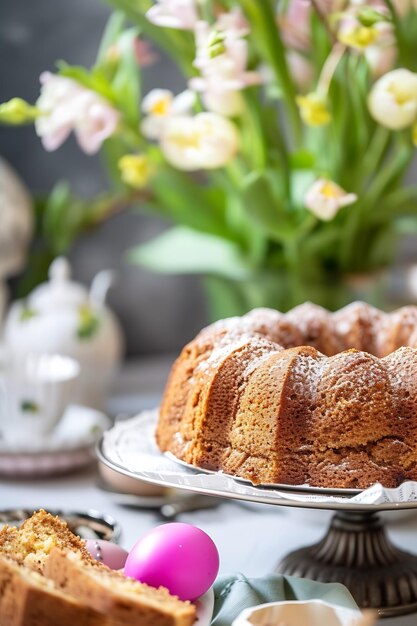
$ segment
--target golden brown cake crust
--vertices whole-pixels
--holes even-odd
[[[192,626],[196,618],[196,606],[188,602],[184,602],[173,596],[164,588],[157,589],[127,578],[120,572],[115,572],[91,557],[82,540],[73,535],[64,521],[42,510],[35,513],[18,528],[5,526],[0,532],[0,626]],[[3,614],[8,616],[4,623],[1,619]],[[49,615],[53,615],[55,621],[51,621]]]
[[[5,525],[0,531],[0,552],[7,554],[17,561],[42,574],[45,562],[51,550],[55,547],[65,550],[78,552],[84,560],[94,563],[94,561],[80,538],[72,533],[65,522],[57,516],[52,515],[41,508],[29,518],[23,522],[19,529]]]
[[[408,306],[388,314],[358,301],[333,314],[309,302],[285,314],[267,309],[257,309],[240,318],[221,320],[203,330],[185,348],[173,367],[164,393],[156,435],[159,447],[196,466],[225,472],[248,479],[255,484],[286,483],[341,488],[365,488],[378,481],[390,488],[417,476],[417,306]]]
[[[23,565],[19,565],[13,560],[0,554],[0,626],[110,626],[107,617],[102,613],[96,611],[87,604],[83,603],[55,588],[53,584],[48,581],[36,572],[30,570]]]
[[[109,616],[112,626],[192,626],[196,617],[195,606],[188,602],[184,602],[175,597],[170,595],[166,589],[154,589],[131,579],[127,579],[121,574],[104,567],[98,569],[87,563],[83,563],[79,556],[73,553],[66,553],[54,548],[46,563],[45,575],[52,580],[60,588],[83,601],[88,601],[93,608]]]

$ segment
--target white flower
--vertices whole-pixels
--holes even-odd
[[[149,139],[159,139],[164,129],[166,123],[171,117],[186,114],[190,112],[195,103],[195,94],[188,90],[185,91],[176,96],[169,90],[159,89],[153,89],[144,98],[142,104],[142,110],[146,115],[142,121],[141,126],[141,130],[144,136]]]
[[[51,151],[56,150],[66,139],[73,130],[78,143],[87,154],[92,154],[98,151],[104,141],[115,132],[120,119],[120,114],[103,98],[93,91],[85,88],[75,81],[65,77],[45,72],[40,77],[42,85],[41,94],[36,104],[42,114],[35,121],[36,133],[42,138],[42,142],[46,150]]]
[[[353,193],[348,193],[342,188],[331,180],[320,178],[314,182],[312,186],[307,191],[304,197],[305,206],[315,215],[320,219],[325,221],[329,221],[334,218],[338,211],[343,207],[353,203],[357,201],[357,195]]]
[[[195,117],[187,116],[171,117],[167,123],[160,141],[161,148],[167,160],[175,167],[182,170],[191,171],[202,169],[214,169],[222,167],[233,159],[239,147],[239,139],[237,130],[234,124],[224,117],[211,113],[199,113]]]
[[[201,76],[193,78],[189,81],[190,88],[203,94],[203,102],[209,110],[223,115],[232,116],[241,113],[243,106],[243,99],[236,93],[249,86],[259,84],[262,80],[260,73],[247,70],[248,50],[248,45],[246,40],[240,37],[241,33],[247,31],[237,27],[236,23],[232,20],[230,30],[219,30],[202,21],[198,22],[196,29],[196,38],[197,54],[194,64],[201,72]],[[223,22],[219,19],[219,24],[228,22],[224,13]]]
[[[147,11],[146,16],[149,21],[158,26],[180,29],[193,30],[197,22],[198,17],[195,0],[157,0],[155,4]]]
[[[378,78],[389,71],[394,67],[396,59],[398,55],[398,50],[394,43],[386,43],[388,44],[370,46],[365,50],[364,54],[371,71],[373,77]]]
[[[401,68],[392,71],[382,76],[374,85],[368,97],[368,106],[371,114],[375,120],[385,127],[394,130],[404,129],[412,125],[417,120],[417,74],[405,69]]]
[[[244,15],[240,7],[235,7],[229,12],[221,13],[218,17],[214,28],[218,31],[227,32],[231,36],[238,38],[244,37],[250,33],[250,29],[249,24]]]
[[[244,109],[244,100],[240,91],[224,90],[217,90],[213,84],[213,87],[204,91],[202,97],[204,105],[208,111],[227,117],[232,117],[240,115]]]
[[[240,37],[236,37],[236,31],[219,31],[219,41],[222,46],[222,52],[212,55],[211,45],[216,32],[207,22],[199,21],[196,28],[196,38],[197,54],[194,64],[202,73],[206,80],[217,80],[223,90],[238,90],[254,84],[259,84],[261,77],[258,72],[247,71],[248,51],[248,45],[246,40]]]

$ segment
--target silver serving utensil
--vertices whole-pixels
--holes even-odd
[[[197,494],[184,498],[180,499],[162,505],[158,510],[158,516],[165,521],[174,521],[180,514],[194,511],[217,508],[225,499]]]

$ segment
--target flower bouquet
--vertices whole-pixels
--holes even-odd
[[[17,98],[0,106],[0,122],[18,124],[33,122],[46,150],[56,150],[73,130],[81,149],[91,154],[101,150],[108,166],[112,189],[102,197],[77,205],[78,224],[96,223],[132,205],[168,217],[174,225],[155,239],[130,251],[130,259],[156,271],[175,273],[193,272],[204,275],[212,298],[214,316],[238,313],[258,305],[287,309],[309,298],[332,309],[349,301],[354,277],[377,273],[392,262],[399,235],[417,231],[417,186],[404,184],[417,145],[417,3],[410,0],[156,0],[108,0],[116,10],[109,21],[93,68],[87,69],[60,63],[56,73],[42,73],[40,97],[34,105]],[[142,94],[141,75],[155,59],[149,41],[165,51],[184,75],[184,85],[174,94],[162,86]],[[73,203],[61,200],[59,213],[64,221]]]

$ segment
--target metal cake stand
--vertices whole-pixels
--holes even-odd
[[[376,609],[380,617],[391,617],[417,612],[417,556],[399,549],[390,541],[379,513],[390,510],[417,509],[417,501],[397,502],[387,502],[376,504],[349,501],[359,491],[351,489],[340,490],[324,489],[302,486],[298,488],[286,485],[262,486],[255,487],[245,481],[236,479],[220,473],[207,472],[182,463],[177,465],[170,459],[165,462],[178,467],[178,472],[164,469],[164,457],[149,440],[149,421],[134,418],[129,433],[129,427],[120,431],[120,436],[101,440],[97,447],[97,454],[100,461],[112,469],[135,479],[212,496],[280,506],[331,510],[335,511],[328,529],[322,540],[313,545],[299,549],[289,554],[278,564],[276,571],[283,574],[304,577],[323,582],[340,582],[348,588],[360,607]],[[128,445],[128,459],[135,459],[134,464],[124,461],[124,456],[117,450]],[[314,497],[301,502],[296,497],[310,495]],[[134,454],[135,446],[143,448]],[[212,481],[207,481],[207,474],[211,474]],[[320,501],[313,496],[324,496]]]

